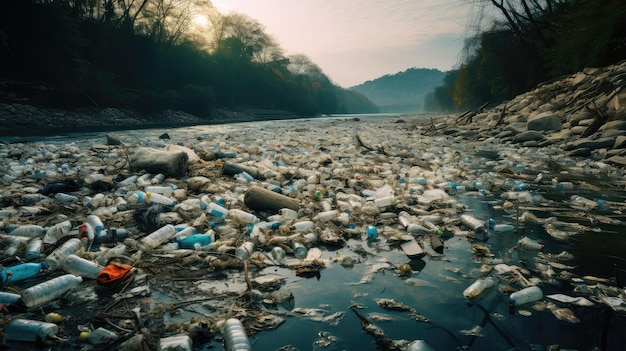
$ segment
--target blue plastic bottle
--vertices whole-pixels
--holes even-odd
[[[184,238],[178,241],[179,248],[184,249],[195,249],[198,247],[202,247],[211,244],[211,238],[210,234],[195,234]]]
[[[37,275],[47,267],[44,263],[38,263],[30,262],[28,263],[24,263],[13,266],[7,267],[0,271],[0,277],[2,281],[3,286],[9,283],[12,283],[24,280],[33,277]]]

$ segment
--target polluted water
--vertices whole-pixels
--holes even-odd
[[[556,146],[522,147],[492,138],[478,138],[433,130],[437,116],[360,115],[142,130],[71,134],[0,143],[0,200],[2,349],[10,350],[439,350],[500,350],[521,349],[616,350],[624,344],[626,265],[623,235],[626,179],[619,168],[595,159],[570,157]]]

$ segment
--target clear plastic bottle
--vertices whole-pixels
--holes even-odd
[[[528,303],[537,301],[543,298],[543,293],[541,289],[537,286],[530,286],[516,292],[512,293],[509,297],[509,307],[519,306]]]
[[[232,318],[226,321],[224,325],[224,344],[226,351],[251,351],[251,345],[244,327],[238,319]]]
[[[5,228],[8,234],[13,236],[17,236],[33,238],[39,238],[43,237],[47,230],[47,229],[41,226],[32,224],[25,225],[15,226],[10,226]]]
[[[26,247],[28,243],[29,239],[28,237],[16,236],[4,236],[0,236],[3,242],[3,244],[7,245],[3,252],[3,256],[9,257],[19,255]]]
[[[338,211],[336,210],[330,210],[326,211],[320,212],[319,213],[315,215],[313,219],[316,221],[322,222],[326,222],[335,219],[338,215]]]
[[[469,299],[474,299],[479,295],[485,290],[493,286],[497,283],[497,279],[493,277],[487,277],[483,278],[478,279],[464,290],[463,293],[464,296]]]
[[[236,250],[235,255],[239,260],[244,261],[248,259],[251,256],[255,249],[255,244],[249,241],[246,241]]]
[[[251,213],[238,209],[230,209],[229,212],[229,216],[230,218],[234,217],[237,218],[246,223],[256,223],[260,221],[258,217]]]
[[[41,271],[45,269],[46,267],[44,263],[37,263],[32,262],[28,263],[23,263],[8,267],[3,268],[0,272],[0,277],[2,285],[5,285],[9,283],[14,283],[20,281],[25,280],[38,275]]]
[[[73,195],[62,193],[56,193],[54,197],[55,197],[56,200],[62,203],[67,203],[76,202],[79,200],[78,197],[77,197]]]
[[[116,333],[105,328],[100,327],[90,332],[86,339],[87,342],[93,345],[97,345],[106,344],[116,341],[119,337]]]
[[[101,265],[106,265],[110,259],[115,257],[122,256],[126,255],[128,253],[126,245],[122,243],[121,243],[116,246],[107,250],[100,255],[96,257],[96,262],[100,264]]]
[[[158,186],[153,185],[149,186],[146,186],[144,189],[146,193],[156,193],[169,197],[173,194],[173,188],[169,186]]]
[[[295,241],[293,242],[292,243],[292,247],[294,254],[295,257],[301,259],[306,257],[307,255],[308,249],[302,243]]]
[[[271,255],[274,260],[279,263],[281,263],[284,261],[286,254],[285,250],[279,246],[274,246],[271,251]]]
[[[56,224],[48,229],[45,234],[42,241],[46,244],[53,244],[62,238],[70,235],[70,232],[72,228],[72,223],[68,220]]]
[[[175,228],[172,224],[168,224],[164,226],[145,237],[141,238],[139,242],[146,250],[150,251],[157,247],[171,238],[177,233]]]
[[[475,233],[476,239],[481,240],[486,240],[488,237],[488,232],[484,222],[468,214],[464,214],[460,216],[461,222]]]
[[[408,344],[406,350],[407,351],[436,351],[432,347],[423,340],[414,340],[414,341]]]
[[[165,175],[160,173],[159,173],[152,178],[150,182],[153,186],[154,185],[162,183],[165,179]]]
[[[578,207],[581,207],[587,210],[590,210],[595,208],[599,205],[598,204],[597,202],[587,198],[577,195],[572,195],[571,200],[572,200],[572,204]]]
[[[56,324],[41,321],[24,319],[14,319],[6,325],[3,331],[4,339],[8,341],[15,341],[38,342],[44,343],[56,338],[56,334],[58,333],[59,329]]]
[[[158,193],[146,192],[146,198],[148,203],[159,204],[165,205],[168,206],[175,206],[177,202],[176,200],[167,196]]]
[[[38,238],[37,238],[30,240],[27,245],[24,255],[24,257],[26,261],[30,261],[35,260],[40,258],[43,248],[43,240]]]
[[[61,275],[44,282],[25,289],[21,292],[22,300],[27,307],[29,308],[45,304],[59,297],[78,286],[82,282],[82,278],[71,274]]]
[[[80,239],[76,238],[72,238],[67,241],[61,246],[56,249],[45,258],[44,262],[50,271],[55,270],[60,267],[68,256],[77,252],[81,249],[83,245]]]
[[[104,269],[104,267],[93,261],[88,260],[78,256],[72,254],[67,257],[62,266],[64,271],[84,278],[96,279],[98,274]]]
[[[544,249],[544,245],[543,245],[532,239],[525,236],[518,241],[517,246],[519,249],[526,250],[536,250],[540,251]]]
[[[304,231],[310,229],[311,229],[314,227],[314,223],[313,222],[308,220],[303,220],[305,221],[301,221],[294,223],[293,224],[290,228],[293,230],[298,231]]]

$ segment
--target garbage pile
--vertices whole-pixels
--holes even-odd
[[[560,216],[537,216],[562,205],[597,221],[617,225],[625,204],[611,199],[591,199],[576,195],[557,203],[541,193],[599,187],[623,192],[624,178],[621,170],[603,162],[569,157],[556,148],[531,149],[491,143],[467,143],[461,137],[425,136],[429,123],[420,119],[371,121],[338,117],[320,122],[321,127],[312,127],[309,119],[257,131],[253,127],[226,134],[191,128],[162,134],[159,139],[142,137],[140,132],[102,136],[102,143],[85,146],[74,143],[59,145],[43,142],[0,144],[2,265],[1,322],[4,345],[16,350],[52,346],[62,349],[191,350],[216,339],[234,351],[251,349],[248,337],[268,329],[279,328],[285,318],[301,315],[337,324],[345,314],[320,315],[294,307],[293,295],[281,289],[287,277],[262,270],[269,266],[281,267],[302,278],[318,278],[331,265],[355,266],[360,255],[383,255],[394,248],[410,259],[445,257],[446,241],[454,237],[468,238],[481,273],[473,284],[457,292],[471,301],[498,285],[498,293],[508,296],[512,310],[544,299],[556,318],[575,323],[577,318],[567,305],[605,305],[622,314],[626,311],[624,283],[613,277],[576,276],[568,264],[572,254],[543,252],[543,244],[525,235],[510,249],[531,252],[533,267],[517,266],[490,252],[489,237],[520,231],[527,223],[540,224],[557,241],[597,229]],[[476,216],[458,198],[489,199],[492,206],[510,214],[514,219],[506,223]],[[410,281],[413,268],[385,260],[369,269],[358,284],[366,284],[381,271],[392,272]],[[363,328],[387,349],[405,349],[425,342],[388,339],[362,314]],[[575,284],[576,292],[545,295],[540,287],[553,279]],[[417,321],[428,323],[429,319],[397,301],[377,301],[382,308],[410,311]],[[324,255],[328,250],[349,247],[358,255]],[[277,313],[267,306],[279,306],[290,313]],[[184,318],[189,309],[203,317]],[[597,178],[593,185],[578,175]],[[154,295],[167,302],[154,304]]]

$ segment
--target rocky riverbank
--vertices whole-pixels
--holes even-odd
[[[514,144],[525,147],[559,146],[571,156],[591,157],[619,166],[626,166],[626,76],[626,61],[612,66],[601,68],[590,68],[555,81],[542,84],[535,89],[487,110],[469,111],[461,115],[432,121],[427,133],[463,136],[465,139],[489,141],[494,139],[501,143]]]

